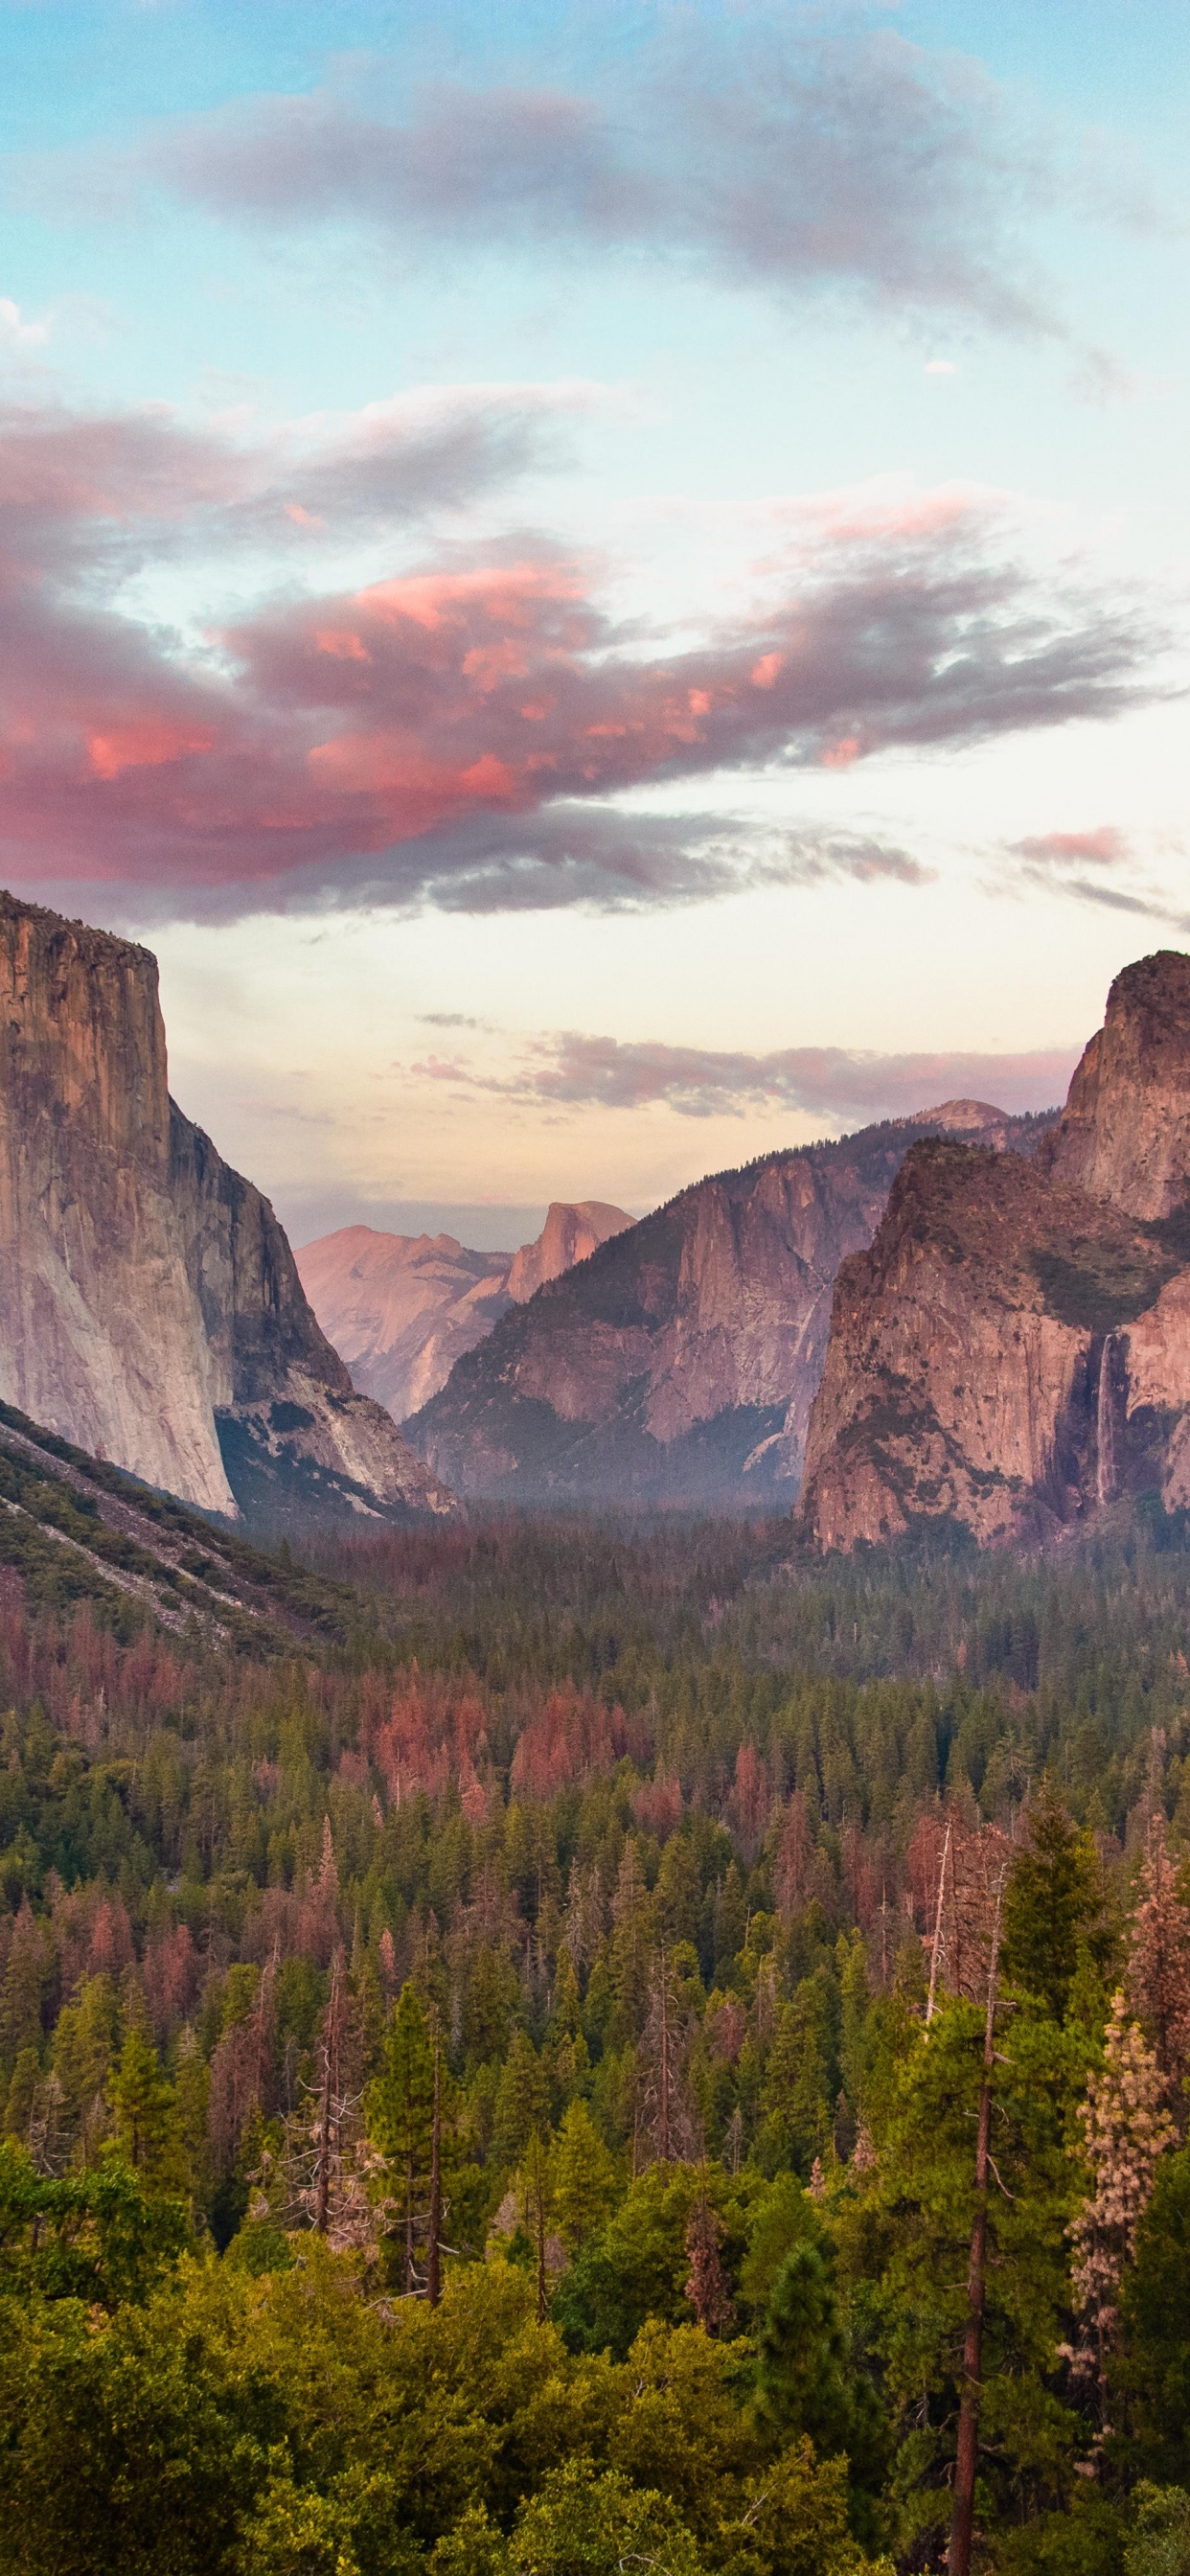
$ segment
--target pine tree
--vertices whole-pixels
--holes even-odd
[[[690,2156],[695,2144],[695,2123],[685,2080],[689,2043],[689,2017],[683,2005],[667,1952],[663,1948],[652,1973],[648,2016],[638,2046],[639,2090],[638,2138],[647,2139],[658,2161],[665,2163]]]
[[[8,2087],[4,2128],[6,2137],[27,2150],[30,2150],[40,2074],[39,2051],[32,2045],[26,2045],[18,2053]]]
[[[0,1997],[0,2064],[7,2072],[13,2068],[21,2051],[30,2047],[40,2051],[42,2036],[41,2014],[47,1963],[43,1937],[25,1894],[15,1922]]]
[[[209,2071],[191,2027],[185,2028],[178,2041],[174,2080],[179,2137],[192,2212],[205,2212],[214,2176],[208,2127]]]
[[[394,2007],[383,2039],[381,2070],[366,2091],[364,2107],[368,2136],[383,2160],[391,2195],[399,2211],[404,2245],[404,2285],[407,2296],[416,2288],[415,2252],[429,2186],[433,2120],[434,2076],[433,2048],[420,2001],[412,1982],[406,1982]]]
[[[634,2036],[641,2028],[648,2007],[651,1954],[652,1904],[641,1873],[636,1841],[630,1836],[625,1843],[616,1890],[612,1905],[613,1925],[609,1964],[611,1980],[623,2036]]]
[[[544,2324],[548,2310],[547,2226],[552,2213],[552,2160],[540,2132],[535,2130],[528,2142],[518,2179],[518,2189],[524,2224],[534,2251],[537,2298],[537,2321]]]
[[[839,1944],[841,2007],[840,2057],[843,2091],[853,2126],[858,2127],[864,2112],[868,2069],[867,2025],[870,2000],[867,1954],[863,1936],[857,1931],[848,1942],[842,1935]]]
[[[762,2088],[761,2107],[779,2160],[793,2163],[804,2177],[826,2148],[832,2127],[827,2091],[828,2075],[824,2034],[824,1998],[816,1980],[803,1980],[792,2002],[781,2009]]]
[[[1042,1999],[1054,2019],[1063,2020],[1079,1961],[1080,1945],[1089,1939],[1093,1952],[1102,1931],[1102,1899],[1098,1859],[1091,1836],[1075,1828],[1048,1775],[1028,1814],[1029,1843],[1015,1859],[1006,1887],[1003,1912],[1002,1962],[1005,1979]]]
[[[109,2091],[117,2142],[130,2163],[151,2184],[177,2183],[181,2180],[175,2096],[162,2071],[142,2013],[135,2013],[129,2022]]]
[[[1129,2475],[1136,2473],[1164,2482],[1190,2486],[1190,2339],[1186,2331],[1190,2309],[1190,2147],[1166,2151],[1157,2162],[1151,2197],[1137,2228],[1134,2264],[1120,2280],[1118,2343],[1109,2360],[1109,2385],[1113,2406],[1118,2393],[1126,2414],[1124,2461]]]
[[[86,2166],[93,2161],[109,2121],[107,2096],[117,2044],[118,2008],[115,1988],[111,1977],[102,1973],[83,1979],[74,2001],[62,2010],[53,2038],[53,2066],[62,2087],[64,2116],[79,2161]]]
[[[808,2239],[792,2248],[781,2265],[757,2344],[757,2403],[762,2416],[786,2438],[805,2433],[828,2457],[846,2448],[852,2422],[845,2367],[845,2343],[839,2319],[829,2253],[825,2245]]]
[[[559,2231],[567,2250],[575,2253],[600,2227],[614,2203],[616,2192],[615,2161],[596,2129],[586,2104],[578,2099],[569,2105],[551,2151],[551,2189],[553,2206]]]
[[[517,2163],[533,2133],[548,2125],[548,2088],[544,2071],[525,2030],[516,2030],[498,2088],[492,2151],[496,2162],[510,2167]]]

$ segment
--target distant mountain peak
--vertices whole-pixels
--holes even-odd
[[[936,1123],[957,1134],[1002,1126],[1009,1122],[1009,1114],[995,1105],[967,1098],[960,1098],[915,1112],[910,1123],[923,1124]]]
[[[423,1406],[445,1382],[457,1360],[484,1338],[511,1304],[522,1302],[633,1221],[620,1209],[594,1200],[551,1203],[541,1235],[515,1253],[470,1250],[449,1234],[406,1236],[358,1225],[340,1229],[301,1248],[296,1259],[303,1286],[329,1339],[346,1360],[357,1388],[381,1402],[398,1421]]]

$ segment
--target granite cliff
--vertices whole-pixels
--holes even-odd
[[[526,1303],[540,1287],[588,1258],[605,1242],[628,1229],[634,1221],[620,1208],[597,1200],[574,1203],[550,1203],[543,1231],[532,1243],[522,1246],[514,1257],[508,1275],[508,1294],[514,1303]]]
[[[145,949],[0,895],[0,1398],[61,1436],[206,1510],[222,1514],[333,1507],[391,1514],[456,1507],[378,1406],[359,1396],[307,1304],[286,1238],[266,1199],[222,1161],[211,1141],[171,1102],[155,960]]]
[[[983,1542],[1046,1534],[1140,1489],[1158,1489],[1167,1507],[1190,1504],[1190,957],[1167,951],[1126,968],[1111,987],[1104,1026],[1081,1057],[1062,1117],[1031,1163],[1012,1151],[998,1158],[962,1145],[918,1144],[905,1160],[872,1245],[839,1268],[826,1365],[810,1421],[802,1510],[803,1528],[823,1547],[854,1548],[952,1517]]]
[[[870,1241],[905,1153],[916,1137],[948,1130],[975,1135],[993,1147],[1038,1142],[1046,1122],[1014,1119],[981,1103],[958,1102],[833,1143],[782,1152],[705,1180],[610,1240],[500,1320],[488,1338],[459,1360],[445,1386],[404,1428],[441,1476],[463,1494],[530,1502],[667,1502],[699,1507],[787,1507],[798,1489],[808,1415],[825,1354],[833,1282],[841,1259]]]
[[[543,1281],[554,1277],[633,1221],[622,1211],[600,1202],[551,1203],[541,1235],[515,1253],[472,1251],[447,1233],[409,1237],[357,1225],[340,1229],[301,1248],[295,1256],[302,1285],[324,1331],[348,1364],[355,1387],[379,1402],[399,1421],[425,1404],[445,1382],[456,1360],[486,1335],[511,1303],[525,1301]]]

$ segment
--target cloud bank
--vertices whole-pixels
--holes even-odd
[[[441,403],[380,406],[350,422],[303,424],[255,445],[151,411],[102,419],[22,409],[0,418],[0,852],[19,883],[136,886],[157,909],[361,900],[471,907],[690,901],[735,884],[841,875],[920,882],[930,871],[891,841],[726,826],[722,817],[632,815],[613,802],[629,793],[779,766],[845,768],[888,750],[940,750],[1079,719],[1106,718],[1159,694],[1157,633],[1141,599],[1049,588],[1012,556],[1000,502],[953,488],[876,510],[838,496],[805,504],[797,539],[759,606],[705,622],[692,642],[615,617],[600,569],[528,531],[468,553],[440,539],[429,560],[353,590],[324,586],[325,545],[343,533],[384,539],[488,491],[537,449],[575,389],[499,389]],[[193,633],[131,613],[129,581],[191,556],[239,589],[268,581],[256,602]]]

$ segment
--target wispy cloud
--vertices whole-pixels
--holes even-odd
[[[50,324],[48,318],[32,320],[26,318],[20,306],[10,298],[0,296],[0,342],[18,348],[44,345],[50,337]]]
[[[55,208],[80,197],[91,214],[121,211],[146,185],[249,226],[350,224],[429,257],[529,242],[556,255],[641,256],[779,294],[840,293],[902,310],[958,316],[1017,333],[1060,330],[1051,294],[1022,249],[1024,219],[1057,201],[1078,215],[1129,223],[1142,219],[1135,188],[1095,180],[1052,135],[1040,132],[973,58],[914,45],[888,26],[821,31],[804,11],[734,10],[723,28],[684,12],[617,69],[605,88],[426,86],[384,112],[385,66],[373,60],[367,97],[339,88],[253,98],[149,133],[135,151],[57,155],[23,167],[22,182]]]
[[[1141,847],[1136,836],[1113,824],[1052,831],[1024,837],[1004,846],[992,880],[994,891],[1041,891],[1163,924],[1184,934],[1190,931],[1190,913],[1153,879],[1155,862],[1163,854]],[[1184,848],[1174,854],[1184,867]]]
[[[955,1051],[892,1054],[837,1048],[797,1047],[760,1054],[705,1049],[563,1032],[534,1043],[515,1072],[506,1076],[476,1071],[462,1059],[428,1061],[410,1070],[467,1088],[496,1092],[539,1106],[638,1110],[658,1103],[686,1117],[736,1116],[772,1107],[820,1116],[829,1121],[905,1116],[957,1099],[976,1099],[1011,1111],[1040,1110],[1063,1098],[1080,1050],[1075,1046],[1001,1054]]]

